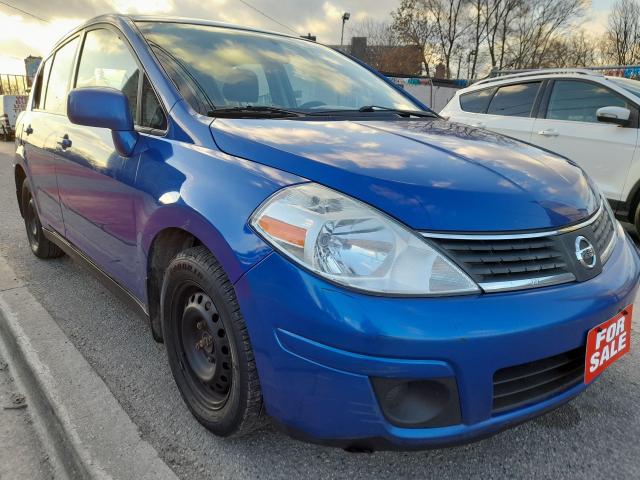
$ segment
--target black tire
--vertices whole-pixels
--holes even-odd
[[[26,180],[22,184],[21,198],[23,215],[29,243],[32,252],[38,257],[44,259],[58,258],[65,253],[56,245],[45,237],[42,228],[34,200],[29,186]]]
[[[200,423],[215,434],[223,437],[243,435],[254,431],[265,423],[262,414],[262,395],[253,353],[247,329],[236,298],[233,286],[215,257],[202,245],[181,252],[171,262],[165,271],[161,296],[162,326],[170,367],[179,390],[189,409]]]

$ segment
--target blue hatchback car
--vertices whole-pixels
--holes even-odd
[[[439,447],[481,438],[555,408],[583,391],[590,380],[628,350],[630,318],[640,270],[638,253],[592,182],[579,167],[553,154],[486,131],[446,122],[379,74],[355,60],[309,40],[198,20],[104,15],[87,22],[60,41],[38,71],[27,109],[18,119],[15,186],[31,249],[38,257],[52,258],[66,253],[81,261],[147,318],[154,338],[166,344],[169,364],[186,405],[203,425],[219,436],[248,433],[263,423],[267,415],[294,437],[351,449]]]

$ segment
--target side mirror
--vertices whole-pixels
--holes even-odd
[[[620,126],[626,126],[630,123],[630,119],[631,111],[626,108],[614,106],[605,106],[607,107],[602,107],[597,110],[596,114],[599,122],[616,124]]]
[[[68,95],[67,102],[67,116],[73,124],[111,129],[115,150],[122,156],[127,157],[131,156],[135,148],[139,134],[135,131],[127,97],[119,90],[106,87],[86,87],[73,89]]]

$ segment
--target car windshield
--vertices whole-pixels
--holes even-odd
[[[640,97],[640,81],[625,78],[617,77],[606,77],[615,84],[623,88],[638,97]]]
[[[355,110],[372,105],[391,109],[416,110],[421,109],[380,78],[354,61],[328,47],[309,41],[277,35],[223,27],[167,22],[139,22],[138,26],[160,62],[184,98],[201,114],[209,114],[215,109],[252,106],[257,107],[270,107],[310,112]]]

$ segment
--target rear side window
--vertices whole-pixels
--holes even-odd
[[[490,114],[508,116],[529,117],[531,113],[541,82],[532,82],[528,83],[504,86],[499,88],[490,103],[487,113]]]
[[[48,77],[50,72],[51,62],[52,57],[51,57],[45,61],[39,71],[39,73],[36,79],[33,92],[33,98],[32,109],[44,109],[44,103]]]
[[[549,100],[546,118],[549,119],[598,123],[596,112],[599,108],[607,106],[631,107],[623,98],[615,94],[605,87],[597,84],[578,81],[562,80],[556,80],[554,84],[552,93]]]
[[[44,110],[54,113],[66,114],[66,103],[75,55],[78,42],[78,38],[75,38],[56,51],[50,71],[47,87],[44,105]]]
[[[133,119],[136,119],[138,83],[140,74],[137,63],[122,39],[113,31],[106,29],[96,29],[88,32],[85,39],[79,66],[76,87],[88,87],[92,86],[109,87],[120,90],[127,96]]]
[[[459,99],[461,109],[464,111],[474,113],[485,113],[495,91],[494,87],[489,89],[486,89],[461,95]]]

